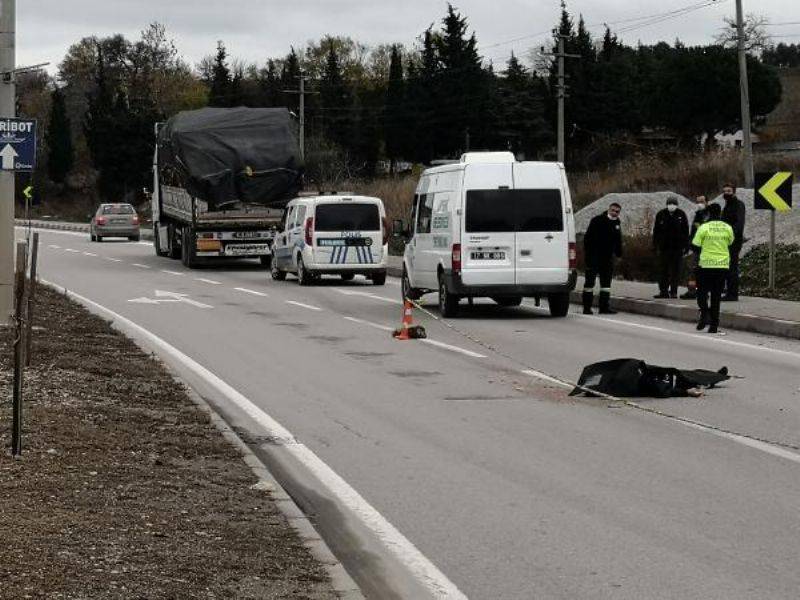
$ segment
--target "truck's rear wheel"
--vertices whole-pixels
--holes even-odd
[[[178,260],[182,258],[182,244],[180,244],[178,238],[179,238],[178,227],[174,225],[168,225],[167,230],[167,235],[169,243],[169,247],[165,250],[169,258]]]
[[[566,317],[569,311],[570,297],[569,292],[562,293],[553,293],[548,295],[548,301],[550,313],[552,317]]]
[[[153,225],[153,239],[155,252],[157,256],[161,257],[165,257],[169,256],[169,250],[161,247],[159,229],[159,225],[156,221]]]
[[[196,247],[195,234],[193,230],[190,226],[183,227],[181,238],[181,255],[182,263],[188,268],[193,269],[198,267],[198,260],[196,254]]]

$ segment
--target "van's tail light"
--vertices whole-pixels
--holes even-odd
[[[390,228],[389,221],[387,217],[382,217],[383,245],[389,244],[390,234]]]
[[[577,248],[575,242],[570,242],[568,251],[569,261],[569,268],[573,269],[577,268]]]
[[[310,246],[313,245],[313,233],[314,221],[313,217],[306,218],[305,227],[305,243]]]
[[[132,218],[132,224],[135,225],[139,225],[140,221],[138,216],[134,215]]]
[[[451,254],[452,261],[452,267],[453,271],[460,271],[462,267],[462,263],[461,244],[452,244],[452,256]]]
[[[96,220],[96,224],[99,225],[106,225],[107,221],[108,220],[104,217],[97,217]]]

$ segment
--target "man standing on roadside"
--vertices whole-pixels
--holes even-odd
[[[689,229],[688,218],[685,212],[678,207],[678,198],[670,197],[667,201],[666,208],[659,211],[656,217],[653,232],[653,246],[659,258],[659,293],[654,297],[660,299],[677,297],[683,259],[689,247]]]
[[[592,219],[584,237],[584,248],[586,269],[583,296],[583,314],[593,314],[592,310],[595,282],[599,275],[600,281],[599,310],[600,314],[617,314],[610,307],[610,295],[614,266],[614,257],[622,257],[622,242],[621,227],[619,217],[622,207],[616,203],[612,203],[606,213],[597,216]]]
[[[693,240],[700,226],[707,222],[708,218],[708,204],[706,195],[701,195],[696,197],[696,210],[691,227],[690,240]],[[688,282],[688,291],[679,297],[682,299],[697,299],[697,279],[699,255],[697,249],[693,249],[693,270]]]
[[[721,209],[719,205],[713,204],[708,208],[709,220],[699,228],[692,242],[693,246],[699,249],[698,292],[698,306],[700,310],[700,316],[696,330],[701,331],[708,327],[708,333],[717,333],[720,319],[720,304],[722,291],[731,261],[730,247],[735,243],[735,235],[732,227],[720,219]]]
[[[722,211],[722,220],[733,228],[735,238],[730,250],[730,267],[726,281],[726,291],[722,301],[738,301],[739,287],[739,260],[744,240],[744,235],[746,216],[745,204],[735,195],[736,191],[735,185],[728,183],[723,188],[724,207]]]

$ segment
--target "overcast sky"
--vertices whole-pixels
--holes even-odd
[[[38,0],[17,0],[17,64],[24,65],[46,62],[58,64],[71,44],[85,36],[121,33],[134,40],[151,21],[163,22],[185,60],[192,64],[214,51],[217,40],[224,40],[231,56],[260,64],[268,58],[286,54],[290,46],[301,47],[309,40],[328,34],[346,35],[371,45],[400,42],[409,45],[432,23],[439,23],[446,10],[446,0]],[[601,35],[604,21],[621,31],[620,37],[630,43],[680,39],[689,44],[710,42],[722,26],[724,16],[734,14],[734,0],[718,0],[715,4],[678,17],[649,24],[648,20],[632,20],[702,4],[701,0],[568,0],[568,9],[573,13],[582,13],[597,35]],[[476,32],[483,56],[498,64],[504,62],[512,51],[522,54],[546,40],[547,36],[535,35],[550,30],[557,21],[560,0],[456,0],[453,4],[469,18],[470,27]],[[765,16],[773,23],[800,22],[800,0],[745,0],[745,10]],[[775,41],[800,42],[799,25],[774,26],[770,31],[783,37]]]

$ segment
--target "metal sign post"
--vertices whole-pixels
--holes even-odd
[[[755,175],[755,187],[754,208],[758,210],[770,210],[770,243],[769,266],[769,289],[774,290],[776,283],[776,212],[789,212],[792,207],[792,194],[793,176],[791,172],[759,173]]]

